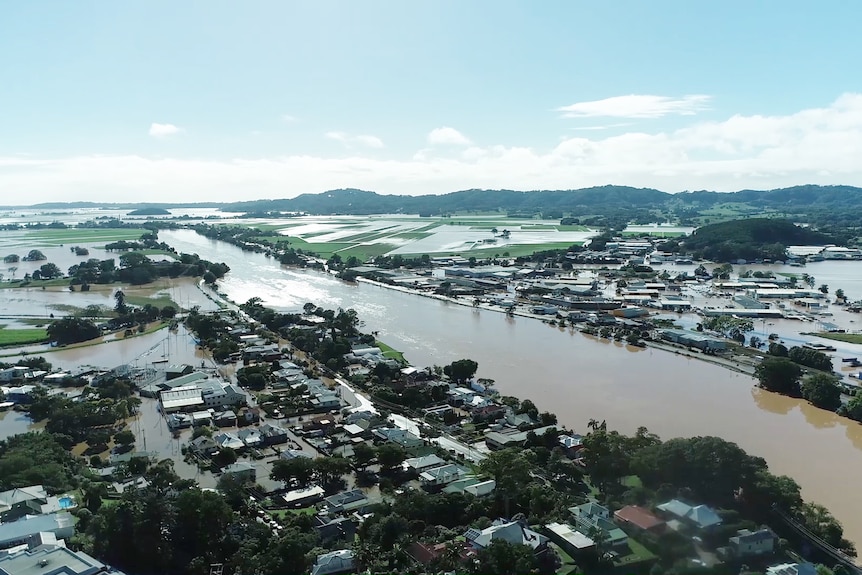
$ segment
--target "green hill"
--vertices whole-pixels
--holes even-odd
[[[667,249],[718,262],[732,262],[739,259],[750,260],[764,259],[779,260],[784,259],[787,246],[794,245],[820,245],[836,242],[831,236],[811,229],[799,226],[785,219],[754,218],[707,225],[698,229],[689,237],[666,244]]]

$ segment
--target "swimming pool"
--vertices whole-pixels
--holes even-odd
[[[58,502],[61,509],[67,509],[75,507],[76,505],[73,498],[68,496],[65,496],[58,499]]]

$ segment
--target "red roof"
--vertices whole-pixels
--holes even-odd
[[[614,513],[615,518],[633,525],[643,530],[650,530],[665,523],[649,511],[641,507],[629,505],[620,509]]]

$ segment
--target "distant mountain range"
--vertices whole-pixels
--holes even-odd
[[[226,212],[304,212],[323,215],[340,214],[362,215],[396,213],[435,215],[469,211],[499,211],[528,214],[556,212],[580,214],[594,214],[600,211],[641,209],[679,212],[703,210],[726,204],[743,204],[755,210],[789,213],[830,211],[834,212],[862,211],[862,188],[847,186],[826,186],[806,185],[765,191],[745,190],[730,193],[706,191],[685,192],[673,194],[654,189],[609,185],[572,190],[540,190],[527,192],[510,190],[467,190],[437,195],[386,195],[355,189],[341,189],[312,194],[305,194],[289,199],[267,199],[227,203],[138,203],[58,202],[27,206],[32,209],[110,208],[117,209],[162,208],[218,208]],[[4,209],[22,209],[18,206]]]

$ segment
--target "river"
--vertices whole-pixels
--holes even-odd
[[[323,273],[284,268],[274,260],[186,231],[161,232],[162,239],[182,252],[195,252],[209,260],[226,262],[232,270],[220,283],[222,291],[239,304],[255,296],[276,309],[297,310],[308,301],[327,308],[356,308],[366,331],[379,331],[380,339],[400,350],[415,366],[442,365],[466,356],[479,362],[479,376],[495,379],[500,393],[532,399],[540,409],[555,412],[562,423],[583,434],[589,419],[607,420],[609,427],[631,434],[641,425],[664,437],[715,435],[737,443],[750,453],[765,458],[774,472],[791,476],[802,486],[805,498],[826,505],[844,525],[847,537],[862,547],[862,501],[849,478],[862,476],[862,425],[811,406],[805,402],[756,389],[751,378],[714,365],[657,350],[633,348],[547,325],[528,318],[509,318],[497,312],[484,311],[367,284],[348,284]],[[850,268],[845,262],[825,262],[808,266],[807,272],[845,290],[851,298],[862,297],[859,281],[852,276],[842,276],[830,267]]]

